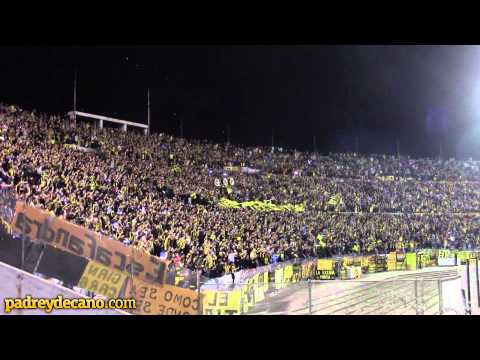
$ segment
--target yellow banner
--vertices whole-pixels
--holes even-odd
[[[126,293],[126,298],[132,298],[136,299],[137,307],[135,314],[150,315],[196,315],[200,312],[199,305],[199,294],[192,290],[165,284],[161,286],[154,284],[147,283],[138,279],[134,279],[133,282],[129,280]]]
[[[225,198],[221,198],[218,204],[222,208],[250,208],[254,209],[258,211],[283,211],[304,212],[305,208],[303,204],[299,205],[288,204],[278,205],[274,204],[270,202],[262,201],[255,201],[239,202]]]
[[[378,179],[382,181],[394,181],[394,176],[377,176],[377,180]]]
[[[243,313],[247,313],[249,309],[255,305],[255,277],[253,277],[251,278],[246,279],[246,283],[242,288],[241,294],[242,298],[243,310],[242,308]]]
[[[334,264],[333,259],[320,259],[318,260],[317,261],[317,271],[327,271],[334,270]]]
[[[128,276],[128,274],[111,268],[94,261],[89,261],[78,283],[78,287],[94,293],[103,295],[109,298],[118,298]]]
[[[390,252],[387,256],[387,271],[395,271],[396,269],[396,252]]]
[[[369,258],[371,257],[367,256],[363,256],[365,257],[362,257],[361,262],[361,267],[363,268],[367,268],[369,265],[369,260],[370,262]]]
[[[287,283],[291,282],[293,277],[293,265],[287,265],[284,269],[284,282]]]
[[[314,276],[315,274],[315,263],[311,263],[309,264],[302,264],[301,267],[301,279],[304,280],[308,279]]]
[[[342,197],[339,195],[334,195],[328,200],[327,204],[329,205],[336,206],[342,201]]]
[[[263,285],[264,293],[268,291],[269,289],[269,274],[270,273],[267,272],[263,273]],[[259,280],[260,282],[262,281],[260,280]],[[262,276],[261,274],[260,277]]]
[[[254,278],[254,285],[255,303],[257,303],[264,300],[265,298],[264,294],[265,292],[265,283],[264,285],[265,277],[265,273],[268,277],[268,272],[260,274],[256,274]],[[268,278],[267,279],[268,282]]]
[[[351,257],[344,257],[343,260],[343,265],[346,266],[352,266],[353,264],[353,258]]]
[[[361,267],[362,265],[363,260],[363,256],[355,256],[353,259],[353,264],[354,266],[358,266]]]
[[[439,250],[438,255],[439,258],[447,258],[451,257],[450,251],[448,250]]]
[[[241,313],[241,290],[227,291],[213,291],[207,290],[202,292],[203,296],[203,308],[204,314],[209,315],[237,315]]]

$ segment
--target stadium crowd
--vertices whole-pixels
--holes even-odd
[[[253,267],[289,259],[352,253],[374,253],[406,248],[439,247],[473,248],[480,244],[480,170],[477,161],[414,159],[382,155],[332,154],[323,157],[318,154],[263,147],[252,148],[180,139],[162,134],[146,135],[106,128],[101,130],[80,121],[75,126],[68,120],[21,110],[17,107],[0,105],[0,182],[14,186],[18,197],[53,214],[189,268],[201,267],[206,276],[215,277],[236,269]],[[223,197],[240,202],[253,201],[269,201],[275,204],[304,204],[304,211],[266,211],[250,208],[235,209],[218,207],[218,202]]]

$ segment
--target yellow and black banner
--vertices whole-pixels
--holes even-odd
[[[127,281],[126,297],[136,299],[137,308],[134,314],[149,315],[198,315],[200,310],[199,306],[201,302],[199,299],[199,294],[193,290],[181,288],[167,284],[161,285],[145,282],[139,279],[129,278]]]
[[[273,211],[282,211],[301,212],[305,212],[305,206],[302,204],[298,205],[290,204],[285,204],[279,205],[266,201],[255,201],[239,202],[225,198],[221,198],[218,204],[221,208],[238,208],[236,209],[245,208],[250,208],[259,211],[266,211],[264,212]]]
[[[213,291],[207,290],[202,292],[203,296],[203,313],[206,315],[237,315],[241,314],[241,290],[225,291]]]
[[[335,279],[336,276],[335,271],[335,263],[333,259],[318,259],[317,262],[317,273],[316,275],[317,279],[324,280],[328,280]]]
[[[119,271],[93,261],[89,261],[78,283],[78,287],[97,294],[101,294],[109,298],[116,298],[120,297],[121,292],[125,285],[125,282],[128,276],[128,273]]]
[[[397,263],[396,252],[390,252],[387,256],[387,271],[395,271]]]

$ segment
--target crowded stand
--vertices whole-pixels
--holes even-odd
[[[146,135],[106,128],[98,129],[88,124],[22,110],[14,106],[0,105],[0,182],[15,189],[17,198],[60,217],[190,269],[201,268],[205,276],[215,277],[237,270],[299,258],[348,254],[372,254],[404,249],[443,248],[473,249],[480,244],[480,163],[470,160],[412,159],[406,156],[343,154],[320,154],[268,147],[246,147],[181,139],[163,134]],[[267,204],[302,206],[269,210]]]

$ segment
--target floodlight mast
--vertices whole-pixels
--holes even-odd
[[[148,128],[147,133],[150,134],[150,115],[151,117],[150,108],[150,92],[148,87],[147,92],[147,118]]]
[[[75,126],[76,124],[76,113],[77,109],[76,105],[77,99],[76,92],[77,94],[77,71],[75,68],[74,75],[74,84],[73,101],[73,109],[74,107],[73,115],[73,119]]]

